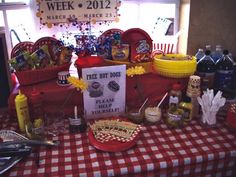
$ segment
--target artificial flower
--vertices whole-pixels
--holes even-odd
[[[86,89],[87,91],[88,85],[83,79],[79,79],[75,77],[71,76],[67,78],[68,82],[72,84],[73,86],[79,90],[81,90],[81,92],[85,91]]]
[[[128,69],[127,70],[126,72],[127,76],[133,77],[135,75],[141,75],[145,73],[145,69],[141,66],[134,66],[136,67],[132,67]]]

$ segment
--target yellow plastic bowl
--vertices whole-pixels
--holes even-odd
[[[179,54],[165,54],[165,57],[169,58],[171,59],[163,59],[161,58],[164,57],[162,53],[161,55],[158,55],[154,56],[153,65],[153,70],[154,72],[166,77],[175,78],[184,78],[193,75],[196,70],[196,66],[197,64],[196,59],[193,55],[190,59],[185,60],[181,59],[188,56],[187,55]],[[172,60],[171,58],[175,58],[175,60]]]

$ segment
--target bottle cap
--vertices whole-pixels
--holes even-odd
[[[20,89],[19,92],[19,93],[16,97],[16,99],[21,100],[25,99],[26,97],[21,91]]]
[[[211,49],[211,45],[206,45],[206,49],[209,50]]]
[[[191,98],[187,96],[184,96],[183,98],[183,102],[191,103],[189,102],[191,102]]]
[[[211,51],[210,50],[206,50],[205,53],[205,55],[210,55],[211,53]]]
[[[221,49],[221,45],[216,45],[216,49],[219,48],[217,49]]]
[[[175,90],[181,90],[181,85],[178,83],[176,83],[172,85],[172,89]]]
[[[229,52],[226,48],[224,51],[223,49],[223,54],[226,55],[230,54],[229,53]]]

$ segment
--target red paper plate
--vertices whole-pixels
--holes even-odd
[[[126,142],[125,143],[113,140],[103,143],[99,142],[94,136],[92,130],[90,129],[88,133],[89,140],[92,146],[93,146],[97,149],[108,152],[117,152],[124,151],[134,146],[139,138],[141,130],[132,141]]]
[[[50,37],[43,37],[39,39],[34,43],[33,50],[34,51],[38,50],[38,49],[44,45],[51,45],[53,43],[58,43],[59,42],[56,38]]]
[[[150,55],[152,51],[152,40],[148,33],[145,31],[139,28],[133,28],[126,30],[121,36],[121,38],[122,42],[130,45],[130,61],[133,63],[150,61]],[[144,42],[141,42],[142,41]]]
[[[30,41],[23,41],[25,42],[21,42],[14,46],[14,47],[11,52],[11,58],[12,58],[16,57],[18,52],[21,51],[26,51],[30,53],[30,55],[33,51],[33,47],[34,43]]]
[[[121,34],[121,39],[123,43],[125,43],[132,44],[137,42],[141,40],[147,40],[147,41],[152,49],[152,40],[148,33],[145,31],[139,28],[132,28],[130,29],[129,29],[123,32],[122,36]]]
[[[122,34],[123,32],[121,29],[113,28],[111,29],[110,29],[102,33],[100,36],[101,38],[102,36],[105,37],[110,36],[116,33],[118,33]]]

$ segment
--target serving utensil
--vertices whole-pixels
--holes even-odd
[[[22,145],[35,146],[41,145],[44,146],[58,146],[60,144],[59,141],[42,140],[41,140],[16,140],[12,141],[8,141],[0,143],[0,148],[6,146],[18,144]]]

